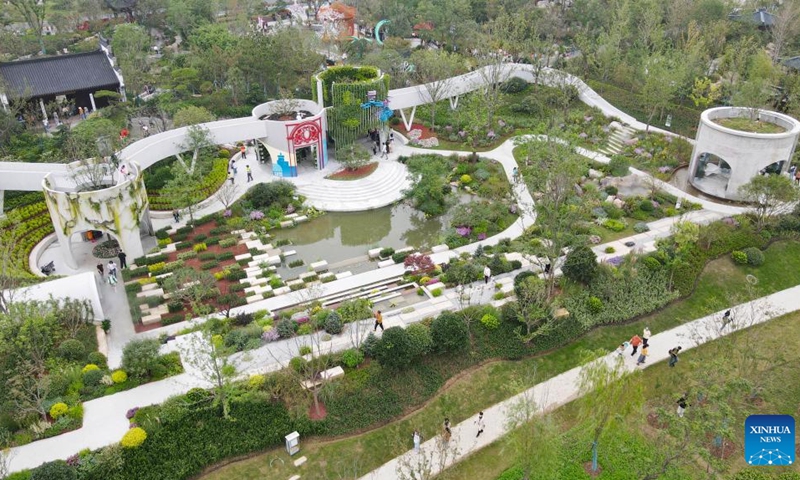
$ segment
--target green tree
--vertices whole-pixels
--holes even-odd
[[[640,97],[648,116],[646,122],[648,131],[653,119],[657,113],[662,112],[670,105],[673,97],[681,86],[685,76],[684,65],[680,59],[680,53],[671,50],[666,52],[652,54],[647,57],[642,65],[644,82],[640,92]]]
[[[375,358],[385,367],[391,369],[400,369],[410,364],[414,359],[415,350],[412,345],[411,340],[407,332],[402,327],[390,327],[384,331],[374,351]]]
[[[413,75],[416,82],[423,85],[431,101],[429,105],[431,113],[431,130],[435,131],[436,111],[437,103],[448,97],[453,82],[452,78],[459,69],[460,58],[454,54],[439,50],[424,49],[415,51],[410,58],[410,62],[416,66]]]
[[[592,444],[592,472],[598,472],[598,447],[605,433],[616,426],[617,422],[640,407],[643,401],[642,390],[643,383],[638,374],[629,372],[622,357],[615,355],[609,357],[608,352],[600,350],[595,352],[586,352],[579,376],[579,385],[582,396],[580,416],[591,434]]]
[[[433,339],[434,349],[440,352],[455,352],[463,350],[469,345],[469,334],[468,327],[463,317],[451,312],[441,312],[434,320],[431,324],[431,335]]]
[[[740,187],[739,192],[743,199],[754,204],[758,230],[763,229],[769,217],[784,211],[791,211],[792,203],[800,200],[800,191],[791,179],[783,175],[771,175],[759,175],[755,177],[748,183]]]
[[[190,174],[186,172],[183,166],[177,164],[172,167],[173,174],[173,178],[167,182],[164,189],[170,201],[171,205],[174,209],[185,210],[189,213],[190,222],[194,223],[194,213],[199,203],[205,199],[205,194],[196,187],[201,181],[199,174]]]
[[[28,24],[29,28],[33,31],[39,42],[42,54],[46,54],[43,38],[43,30],[46,14],[47,2],[36,0],[8,0],[8,3],[16,9]]]
[[[214,115],[204,107],[193,106],[189,105],[180,109],[175,113],[173,120],[176,127],[189,126],[210,122],[216,119]]]
[[[356,170],[369,164],[372,157],[368,151],[364,147],[357,143],[353,143],[343,148],[337,149],[336,153],[338,161],[348,170]]]
[[[122,367],[130,376],[142,379],[146,379],[151,376],[152,371],[158,362],[160,343],[157,339],[144,339],[140,340],[132,340],[123,348]]]
[[[240,368],[238,363],[242,357],[235,357],[230,355],[231,352],[225,350],[222,336],[213,334],[207,329],[203,329],[188,336],[187,346],[183,356],[188,365],[192,367],[191,372],[201,379],[211,384],[215,403],[221,407],[224,419],[230,419],[230,402],[235,389],[234,381]]]
[[[192,157],[188,165],[181,154],[175,154],[179,166],[183,169],[184,175],[191,176],[195,175],[196,171],[196,167],[202,151],[215,147],[209,130],[201,124],[193,124],[187,128],[187,135],[186,140],[181,147],[185,151],[192,151]],[[187,107],[191,109],[196,107]]]
[[[166,15],[167,24],[174,30],[181,34],[185,38],[190,38],[194,30],[202,26],[213,22],[216,13],[215,2],[204,0],[171,0],[167,2]]]
[[[597,276],[599,269],[595,253],[587,246],[582,245],[575,248],[568,253],[562,267],[562,271],[565,277],[574,282],[590,285]]]
[[[512,303],[510,308],[518,321],[524,325],[525,333],[519,335],[524,342],[529,342],[537,336],[549,331],[550,309],[551,301],[545,281],[534,275],[523,277],[517,284],[515,279],[515,291],[516,301]]]
[[[419,155],[410,157],[407,163],[411,188],[404,193],[413,203],[416,208],[428,215],[434,216],[443,214],[446,209],[447,174],[449,170],[446,159],[436,156],[435,157]]]
[[[212,274],[207,271],[200,270],[196,270],[192,268],[182,268],[172,272],[174,273],[165,279],[164,286],[170,295],[170,301],[175,301],[188,303],[195,314],[200,316],[209,314],[213,312],[214,308],[205,303],[213,297],[219,294],[219,290],[216,285],[216,280]]]
[[[111,43],[112,49],[118,61],[123,73],[127,87],[132,94],[137,94],[142,91],[147,79],[147,56],[152,40],[144,27],[131,23],[123,23],[114,27]]]

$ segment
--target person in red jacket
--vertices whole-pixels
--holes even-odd
[[[638,335],[635,335],[631,338],[630,343],[633,348],[633,352],[632,350],[631,356],[635,355],[637,351],[639,346],[643,343],[641,339]]]

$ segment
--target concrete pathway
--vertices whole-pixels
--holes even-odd
[[[581,396],[579,385],[579,377],[582,367],[576,367],[539,384],[526,391],[484,410],[485,432],[476,439],[477,429],[474,416],[452,427],[452,437],[447,448],[442,448],[441,438],[437,436],[423,443],[420,453],[409,451],[361,478],[363,480],[399,480],[405,478],[415,478],[420,464],[426,464],[430,475],[434,475],[508,434],[507,425],[512,424],[520,402],[534,401],[538,410],[549,410],[560,407]],[[678,345],[682,346],[684,352],[710,341],[756,324],[763,323],[786,313],[800,310],[800,285],[732,308],[734,322],[722,328],[722,311],[706,316],[672,329],[654,334],[650,340],[650,355],[644,368],[669,357],[668,350]],[[628,353],[623,356],[626,369],[631,372],[636,369],[634,358]],[[612,353],[596,361],[616,362],[616,353]],[[409,444],[412,432],[408,433]]]

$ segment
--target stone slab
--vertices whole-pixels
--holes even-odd
[[[383,249],[381,248],[374,248],[376,249],[372,249],[368,250],[368,254],[369,258],[374,259],[379,257],[380,251]]]
[[[284,257],[292,256],[297,254],[296,250],[289,250],[282,253]]]
[[[176,243],[172,243],[167,245],[160,251],[163,253],[171,253],[176,251]]]
[[[294,464],[297,468],[305,463],[306,463],[307,459],[305,456],[303,456],[294,461]]]
[[[377,264],[379,268],[383,268],[395,265],[395,264],[394,260],[390,259],[386,259],[388,260],[381,261]]]
[[[301,223],[305,222],[309,220],[307,216],[303,215],[301,216],[299,216],[294,219],[295,223]]]
[[[248,304],[254,303],[263,300],[263,295],[259,294],[255,294],[257,295],[253,295],[246,297],[246,300]]]
[[[299,275],[299,277],[301,280],[305,280],[307,278],[313,277],[317,276],[316,272],[304,272]]]
[[[150,283],[142,286],[142,290],[143,292],[153,290],[159,288],[159,285],[156,283]]]
[[[328,262],[324,260],[316,262],[310,264],[310,266],[314,271],[318,271],[323,270],[328,268]]]
[[[289,228],[293,226],[294,226],[294,222],[291,220],[287,221],[284,221],[280,222],[280,227],[283,228]]]
[[[241,234],[242,239],[249,240],[257,237],[257,235],[253,232],[245,232]]]
[[[285,294],[291,292],[291,291],[290,287],[285,286],[277,288],[273,290],[273,292],[276,296],[279,295]]]
[[[262,277],[255,278],[251,277],[248,278],[239,280],[241,284],[242,283],[249,283],[250,286],[254,286],[268,283],[269,279]]]
[[[300,215],[296,213],[292,213],[284,216],[284,218],[290,220],[295,219]]]
[[[142,298],[152,296],[163,296],[164,292],[162,288],[158,288],[152,290],[144,291],[137,293],[137,298]]]
[[[249,253],[246,253],[242,254],[234,256],[234,258],[237,262],[241,260],[246,260],[252,258],[252,255]]]
[[[304,285],[304,283],[302,280],[298,279],[293,279],[295,280],[290,280],[286,282],[286,284],[289,288],[290,287],[298,285]]]
[[[349,277],[353,275],[352,272],[348,271],[344,271],[337,274],[335,274],[335,276],[337,280]]]
[[[280,256],[275,256],[273,257],[268,257],[270,258],[266,262],[270,265],[280,265],[282,262]]]
[[[448,245],[444,244],[440,244],[442,245],[437,245],[432,247],[432,253],[438,253],[442,252],[447,251],[450,249]]]
[[[253,240],[245,242],[245,246],[246,245],[248,249],[260,249],[263,245],[260,240],[255,239],[257,240]]]

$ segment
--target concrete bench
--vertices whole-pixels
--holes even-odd
[[[381,261],[378,263],[378,267],[381,268],[389,267],[390,266],[395,265],[395,264],[394,260],[390,259],[386,259],[388,260]]]
[[[304,285],[304,284],[303,280],[297,279],[293,280],[291,280],[286,282],[286,285],[289,287],[300,285]]]
[[[328,265],[328,262],[324,260],[316,262],[310,264],[310,267],[316,272],[327,269]]]
[[[337,280],[349,277],[353,275],[352,272],[348,271],[344,271],[334,275]]]
[[[284,257],[296,255],[297,254],[296,250],[290,250],[283,252],[283,254]]]
[[[291,292],[291,288],[287,286],[283,286],[275,289],[273,289],[273,292],[276,296],[279,295],[285,294]]]
[[[257,295],[253,295],[246,297],[246,300],[247,304],[255,303],[255,302],[263,300],[263,295],[259,294],[255,294]]]
[[[243,254],[242,254],[234,256],[234,258],[237,262],[243,260],[247,260],[253,257],[252,256],[250,253],[245,253]]]
[[[304,215],[300,216],[299,216],[294,219],[295,223],[302,223],[308,221],[308,217]]]
[[[305,389],[309,390],[314,388],[321,384],[325,381],[331,380],[336,378],[344,376],[345,373],[341,366],[338,366],[333,368],[326,370],[320,373],[320,380],[309,380],[301,382],[301,383]]]
[[[155,289],[148,290],[144,290],[141,292],[137,293],[137,297],[140,298],[155,296],[163,296],[164,292],[162,288],[154,288]],[[152,284],[150,285],[156,285],[154,286],[158,287],[157,284]]]
[[[369,258],[373,259],[378,258],[382,249],[383,248],[376,248],[368,250],[368,254]]]
[[[250,277],[243,279],[239,279],[240,283],[247,283],[251,286],[254,286],[263,284],[267,284],[270,280],[268,278],[260,277],[256,278]]]

